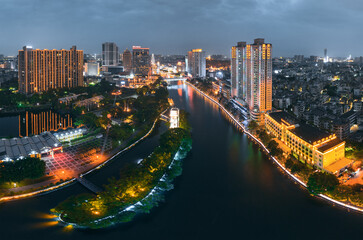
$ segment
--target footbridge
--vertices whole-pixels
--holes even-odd
[[[167,82],[178,81],[184,81],[188,79],[186,78],[164,78],[163,80]]]
[[[96,194],[102,191],[103,190],[99,187],[95,185],[91,182],[81,176],[80,176],[76,178],[79,183],[92,192]]]
[[[163,114],[161,114],[160,117],[160,119],[164,121],[169,122],[170,118],[167,116]]]

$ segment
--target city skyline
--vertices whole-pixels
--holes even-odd
[[[190,1],[146,1],[142,0],[124,3],[113,1],[104,2],[98,1],[86,5],[83,1],[76,1],[72,8],[66,8],[67,4],[60,4],[54,1],[40,1],[31,3],[21,0],[12,1],[4,0],[0,12],[0,20],[7,23],[2,26],[1,35],[6,36],[0,40],[0,53],[7,55],[15,55],[20,48],[25,45],[31,45],[37,48],[57,49],[66,48],[71,45],[76,45],[86,53],[101,53],[101,43],[109,41],[115,42],[121,50],[136,45],[148,46],[154,54],[183,54],[190,49],[197,48],[203,48],[209,54],[223,54],[229,56],[230,46],[240,39],[244,39],[249,42],[256,38],[262,37],[275,44],[273,56],[291,56],[298,54],[323,56],[324,48],[328,49],[329,56],[337,57],[358,56],[363,55],[363,48],[356,39],[360,39],[363,34],[355,29],[359,29],[360,16],[357,12],[362,9],[363,4],[351,1],[347,4],[336,1],[312,1],[290,0],[276,2],[272,0],[238,1],[227,0],[201,1],[196,2]],[[15,15],[21,15],[21,18],[10,18]]]

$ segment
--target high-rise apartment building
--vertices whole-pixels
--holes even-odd
[[[19,50],[18,61],[19,62],[18,69],[18,73],[19,77],[18,81],[20,93],[30,94],[47,91],[47,90],[61,88],[70,88],[79,86],[83,86],[83,50],[77,50],[75,45],[69,50],[46,50],[32,49],[32,47],[23,47],[23,50]]]
[[[264,42],[264,39],[255,39],[253,44],[247,44],[244,42],[239,42],[236,46],[232,47],[231,76],[232,81],[231,92],[233,97],[239,98],[245,102],[249,109],[251,118],[257,121],[261,124],[263,124],[264,116],[265,113],[272,110],[272,45]]]
[[[194,77],[198,77],[202,78],[206,77],[206,56],[205,51],[204,51],[201,49],[194,49],[188,52],[188,73],[189,73]]]
[[[102,44],[102,65],[105,66],[117,66],[119,63],[119,52],[118,47],[115,43],[111,42],[107,42]]]
[[[143,48],[140,46],[133,46],[132,57],[132,63],[133,73],[136,75],[148,76],[150,69],[150,61],[149,48]]]
[[[245,68],[246,68],[246,42],[238,42],[237,45],[232,47],[231,56],[231,95],[232,97],[236,97],[241,99],[245,99],[247,89],[242,87],[247,79],[246,74],[247,72]]]
[[[324,52],[324,63],[327,63],[329,61],[328,52],[327,54],[327,50],[325,47]]]
[[[124,71],[129,72],[129,74],[132,70],[132,56],[131,52],[127,49],[123,52],[122,57],[122,58],[124,69]]]

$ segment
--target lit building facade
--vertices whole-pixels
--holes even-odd
[[[132,70],[132,56],[131,52],[127,49],[123,52],[122,57],[122,58],[124,69],[124,71],[128,72],[129,74]]]
[[[143,48],[140,46],[133,46],[132,53],[132,62],[133,74],[138,75],[144,76],[148,76],[150,71],[150,61],[149,48]]]
[[[30,47],[24,47],[23,50],[19,50],[18,61],[19,62],[18,69],[18,76],[19,92],[26,94],[30,94],[47,91],[51,89],[64,88],[70,88],[79,86],[83,86],[83,50],[76,50],[76,46],[74,46],[69,50],[46,50],[48,49],[41,50],[37,49],[35,50]]]
[[[272,45],[268,43],[265,43],[264,39],[255,39],[253,44],[247,44],[244,42],[239,42],[236,46],[232,47],[231,75],[232,81],[231,92],[233,97],[237,97],[243,100],[249,108],[251,119],[254,120],[263,125],[264,121],[264,114],[272,110]]]
[[[206,77],[206,52],[201,49],[194,49],[188,52],[188,58],[187,62],[188,66],[187,70],[189,74],[190,74],[194,77],[198,77],[202,78]]]
[[[170,113],[170,128],[179,128],[179,109],[177,108],[171,108]]]
[[[246,68],[246,42],[239,42],[238,41],[237,46],[233,46],[231,50],[231,95],[232,97],[236,97],[241,99],[245,99],[247,89],[241,86],[246,85],[245,81],[247,80],[246,73],[247,73]]]
[[[84,64],[84,71],[86,76],[99,76],[100,71],[99,64],[98,62],[88,62]]]
[[[105,66],[117,66],[119,63],[119,51],[118,47],[115,43],[111,42],[107,42],[102,44],[102,65]]]
[[[292,116],[284,112],[274,112],[265,115],[265,124],[266,130],[285,144],[290,149],[292,154],[300,160],[308,164],[316,166],[318,168],[335,174],[346,167],[351,164],[351,160],[345,158],[345,142],[337,138],[335,134],[330,134],[322,131],[316,128],[301,122],[299,122]]]
[[[78,138],[82,137],[87,131],[85,127],[80,127],[82,128],[73,129],[75,128],[69,128],[64,130],[60,130],[52,134],[61,142],[69,142]]]

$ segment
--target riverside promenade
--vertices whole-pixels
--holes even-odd
[[[12,201],[41,195],[55,191],[65,187],[72,183],[74,183],[79,175],[77,174],[77,176],[73,176],[72,178],[54,186],[49,187],[37,190],[27,193],[26,193],[10,196],[1,197],[0,202]],[[164,114],[169,108],[167,108],[155,119],[152,126],[148,132],[143,136],[127,147],[113,154],[111,151],[111,157],[105,159],[97,165],[93,166],[93,168],[92,169],[88,169],[86,173],[80,174],[81,178],[82,177],[90,173],[103,167],[104,166],[116,157],[122,153],[129,150],[146,138],[152,133],[156,125],[156,124],[160,117],[160,115]],[[31,188],[35,187],[32,184]]]
[[[262,149],[269,157],[275,163],[290,177],[297,183],[306,189],[307,187],[306,183],[305,183],[298,178],[294,175],[279,162],[275,157],[270,154],[270,152],[264,144],[251,133],[247,130],[245,126],[241,123],[227,110],[217,101],[202,91],[200,90],[195,86],[187,81],[186,80],[186,84],[191,87],[206,98],[218,106],[226,115],[229,119],[233,121],[236,126],[240,129],[252,140],[262,148]],[[363,214],[363,209],[355,206],[338,201],[331,198],[323,194],[319,194],[318,197],[329,202],[334,205],[345,208],[348,210],[352,210]]]

